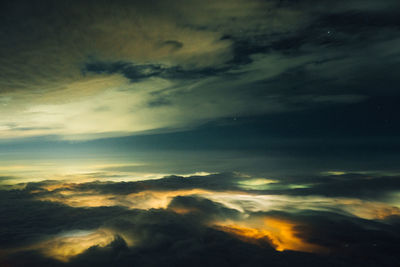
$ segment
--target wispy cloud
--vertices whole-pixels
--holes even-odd
[[[0,32],[4,37],[0,48],[2,52],[0,86],[1,138],[55,135],[65,139],[89,139],[185,129],[216,119],[306,109],[311,107],[359,102],[377,93],[369,77],[361,78],[360,68],[368,64],[371,73],[393,80],[392,69],[397,63],[396,23],[389,9],[380,9],[373,13],[365,7],[376,6],[371,2],[365,5],[356,5],[354,1],[346,5],[332,4],[329,12],[321,6],[308,4],[234,0],[228,4],[222,1],[188,3],[177,1],[169,3],[174,7],[167,12],[163,3],[156,0],[152,6],[142,2],[98,4],[90,1],[56,5],[44,4],[46,11],[38,11],[36,3],[25,3],[24,20],[9,21],[20,9],[12,3],[5,10],[5,21]],[[347,12],[357,12],[360,20],[371,16],[378,19],[385,18],[379,26],[368,20],[363,25],[365,30],[352,34],[360,25],[353,21],[343,24],[339,18],[349,19]],[[385,90],[392,93],[394,86],[388,85]],[[368,47],[362,46],[364,38],[370,43]],[[60,20],[56,14],[60,14],[68,19]],[[379,31],[379,27],[385,27],[385,32]],[[217,14],[214,20],[210,14]]]

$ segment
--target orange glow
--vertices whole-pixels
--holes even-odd
[[[325,249],[317,245],[311,244],[297,236],[297,234],[294,228],[297,224],[296,223],[281,219],[267,217],[257,221],[247,222],[221,224],[217,224],[214,226],[218,229],[232,234],[244,241],[258,244],[257,243],[261,240],[267,241],[278,251],[290,250],[306,252],[321,252]]]
[[[236,236],[240,239],[246,242],[258,244],[258,241],[262,240],[266,241],[272,245],[275,249],[279,250],[276,245],[271,238],[270,233],[271,232],[265,231],[267,230],[245,227],[244,226],[229,224],[231,225],[218,225],[214,227],[218,229],[218,230],[222,230],[222,231],[230,233]]]
[[[181,214],[186,214],[188,213],[197,211],[198,210],[193,208],[177,207],[173,207],[168,209],[176,213]]]

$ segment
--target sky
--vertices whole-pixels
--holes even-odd
[[[399,88],[400,48],[400,3],[396,0],[348,0],[344,1],[312,0],[121,0],[112,1],[97,0],[8,0],[0,2],[0,266],[250,266],[399,266],[400,218],[400,98]]]

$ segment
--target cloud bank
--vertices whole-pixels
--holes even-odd
[[[243,184],[261,183],[261,179],[238,174],[225,173],[205,176],[180,177],[173,176],[160,179],[126,183],[98,182],[76,184],[47,181],[26,184],[22,189],[2,190],[2,202],[0,226],[8,228],[0,235],[1,263],[13,266],[22,266],[28,262],[34,266],[83,266],[89,264],[128,266],[134,264],[150,266],[161,266],[193,264],[197,266],[202,264],[230,266],[262,266],[268,263],[278,266],[306,266],[322,264],[329,266],[395,266],[399,259],[395,248],[400,236],[399,219],[400,211],[398,205],[390,196],[399,192],[399,186],[376,188],[387,198],[369,199],[356,198],[351,194],[337,193],[344,196],[323,196],[318,192],[319,184],[309,185],[317,191],[306,191],[308,195],[300,200],[289,193],[296,194],[298,189],[289,186],[290,181],[262,180],[273,188],[261,191],[243,188]],[[346,180],[344,174],[327,179]],[[276,191],[276,186],[287,187],[286,191]],[[381,179],[385,178],[360,176],[365,179]],[[324,183],[323,176],[312,179]],[[341,191],[333,187],[335,192]]]

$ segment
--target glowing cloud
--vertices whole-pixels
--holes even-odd
[[[88,249],[95,246],[100,247],[105,247],[116,239],[116,233],[108,229],[98,229],[96,230],[79,230],[66,232],[39,242],[29,246],[0,251],[0,254],[6,255],[22,251],[32,251],[30,250],[38,251],[43,255],[63,262],[67,262],[72,258],[84,252]],[[124,239],[131,247],[133,244],[132,240],[128,239],[124,235]]]
[[[321,252],[325,250],[322,247],[314,244],[309,243],[298,237],[295,228],[297,224],[294,222],[277,218],[267,217],[262,219],[237,222],[227,222],[217,223],[213,226],[218,229],[230,233],[247,242],[258,243],[261,241],[266,241],[278,251],[290,250],[308,252]]]
[[[137,209],[166,208],[172,199],[177,196],[200,195],[198,194],[207,195],[211,194],[213,192],[199,189],[194,189],[190,190],[162,191],[154,191],[148,190],[137,193],[134,193],[126,195],[100,194],[94,191],[88,191],[77,193],[65,190],[59,192],[59,194],[50,196],[38,197],[38,200],[45,201],[59,202],[74,207],[90,207],[113,206],[121,206],[133,209]]]
[[[119,206],[126,207],[130,209],[148,209],[157,208],[166,209],[170,203],[172,199],[178,196],[197,196],[208,199],[221,204],[228,208],[239,211],[244,214],[255,212],[266,212],[276,210],[283,210],[287,212],[296,212],[300,210],[308,210],[334,212],[370,220],[381,219],[394,215],[400,215],[400,208],[393,203],[388,203],[377,201],[363,200],[355,198],[311,196],[265,195],[242,191],[222,191],[208,190],[199,188],[185,189],[157,190],[145,186],[140,192],[125,194],[121,194],[117,192],[101,193],[95,190],[81,190],[79,183],[59,183],[55,182],[42,185],[41,188],[48,192],[43,194],[43,191],[37,190],[31,192],[36,199],[43,201],[59,202],[74,207],[86,207]],[[260,183],[268,185],[274,182],[266,179],[255,179],[246,181],[245,186],[256,184],[258,186]],[[177,210],[177,212],[182,213],[188,212],[188,210]]]
[[[49,240],[43,242],[37,245],[39,250],[46,256],[51,257],[64,262],[68,261],[70,258],[80,254],[89,248],[95,246],[103,247],[111,243],[115,238],[115,234],[107,230],[102,229],[95,231],[84,231],[72,232],[64,234]]]

